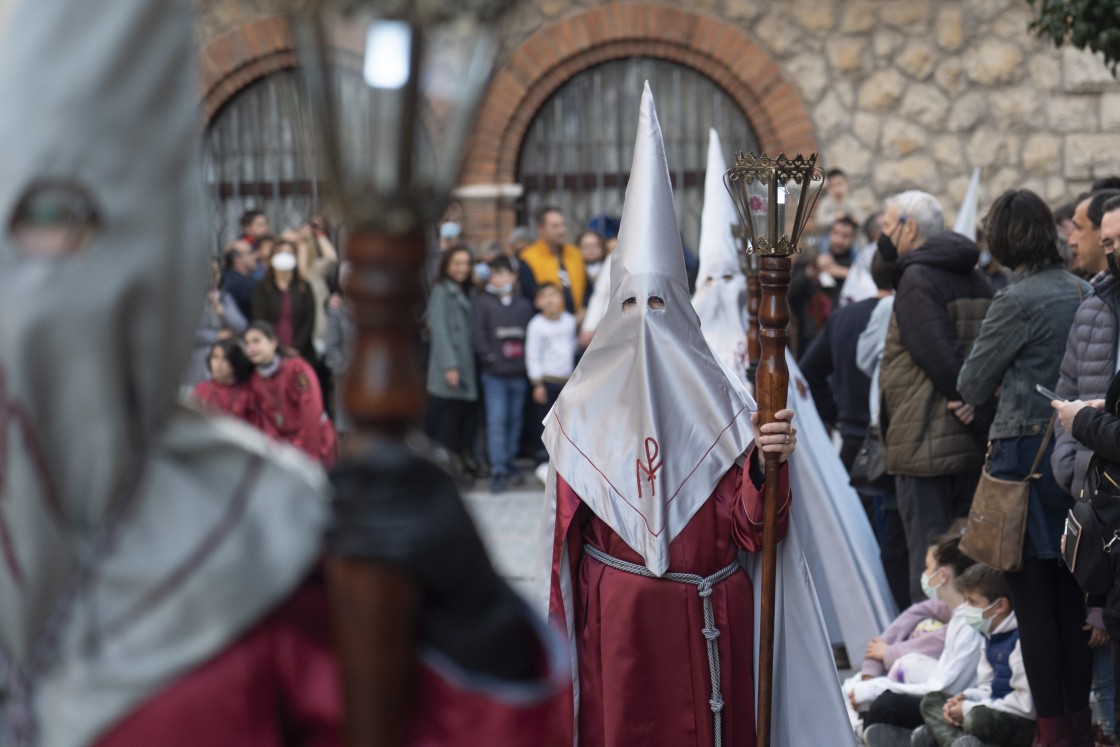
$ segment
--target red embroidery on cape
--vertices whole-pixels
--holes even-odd
[[[659,452],[659,444],[653,437],[645,439],[646,464],[643,464],[640,458],[636,460],[636,478],[638,486],[638,497],[643,498],[642,480],[644,475],[650,486],[651,497],[656,497],[656,485],[657,473],[663,466],[663,460],[658,460]]]

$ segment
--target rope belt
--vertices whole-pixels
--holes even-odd
[[[706,643],[711,682],[711,687],[709,704],[713,713],[714,747],[722,747],[722,730],[721,713],[724,703],[720,689],[720,667],[717,640],[721,633],[715,624],[714,613],[711,599],[712,589],[715,585],[729,578],[742,568],[737,558],[724,568],[709,576],[705,577],[695,574],[670,572],[658,577],[645,567],[616,558],[589,544],[584,544],[584,550],[588,556],[611,568],[647,578],[662,579],[695,586],[702,601],[705,627],[701,630]]]

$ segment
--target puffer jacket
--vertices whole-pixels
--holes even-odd
[[[948,408],[949,401],[962,400],[956,386],[961,367],[978,333],[993,294],[988,280],[975,268],[980,253],[975,244],[965,237],[948,231],[929,238],[917,249],[900,258],[894,272],[896,299],[881,368],[882,425],[888,473],[927,477],[975,472],[982,467],[988,427],[994,414],[994,402],[979,407],[971,427],[963,425]]]
[[[1076,311],[1089,291],[1089,285],[1066,271],[1060,261],[1035,270],[1025,270],[995,296],[982,325],[981,333],[959,373],[958,386],[965,402],[976,405],[988,402],[996,390],[1000,389],[999,404],[989,434],[991,440],[1039,435],[1045,431],[1053,413],[1048,400],[1036,392],[1036,383],[1049,387],[1057,381],[1060,362]]]
[[[1079,307],[1069,333],[1066,349],[1061,363],[1059,379],[1055,391],[1060,398],[1088,400],[1104,398],[1117,367],[1117,339],[1120,314],[1120,282],[1113,276],[1109,276],[1095,286],[1092,294]],[[1055,429],[1055,443],[1051,463],[1056,481],[1076,499],[1081,493],[1088,463],[1093,451],[1079,443],[1057,423]]]

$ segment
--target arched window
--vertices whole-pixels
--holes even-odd
[[[658,110],[676,201],[677,217],[686,246],[697,247],[710,126],[719,132],[729,164],[735,151],[756,149],[756,140],[746,116],[733,99],[714,82],[691,68],[666,60],[644,57],[633,57],[605,63],[579,73],[563,85],[542,105],[528,129],[519,154],[518,179],[525,190],[518,215],[522,225],[530,225],[536,210],[545,205],[556,205],[567,215],[572,231],[600,213],[620,216],[631,165],[639,105],[644,81],[649,81]]]
[[[238,236],[241,212],[250,208],[264,210],[273,233],[302,225],[320,212],[324,186],[314,150],[313,124],[306,85],[299,69],[277,71],[245,87],[215,114],[205,134],[205,177],[213,205],[213,234],[216,249]],[[338,66],[334,71],[337,118],[343,125],[341,151],[350,164],[363,164],[372,173],[395,157],[395,143],[390,137],[378,140],[379,120],[392,115],[392,109],[378,102],[378,92],[364,84],[360,71]],[[420,168],[430,168],[432,159],[430,138],[426,127],[420,127]]]
[[[307,157],[312,142],[305,87],[298,70],[284,70],[269,75],[245,87],[215,114],[205,135],[205,177],[213,203],[214,239],[219,247],[239,235],[239,217],[244,210],[252,208],[264,210],[273,231],[302,224],[318,211],[320,182],[313,159]]]

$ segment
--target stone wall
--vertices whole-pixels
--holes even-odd
[[[1120,173],[1120,86],[1098,59],[1073,49],[1058,50],[1028,34],[1029,6],[1022,0],[686,0],[671,5],[721,18],[736,25],[771,54],[808,107],[826,165],[842,167],[852,175],[854,197],[868,211],[889,194],[908,188],[923,188],[941,197],[951,218],[964,195],[972,167],[981,167],[981,207],[1006,188],[1032,188],[1053,204],[1069,199],[1099,177]],[[534,0],[521,6],[507,31],[509,46],[568,14],[600,5],[592,0]]]
[[[1028,35],[1029,8],[1024,0],[679,0],[647,4],[671,6],[733,24],[773,58],[786,81],[793,85],[807,108],[826,166],[839,166],[851,174],[855,198],[868,211],[889,194],[907,188],[923,188],[941,197],[951,218],[961,200],[973,166],[982,168],[981,209],[997,193],[1011,187],[1032,188],[1053,204],[1070,198],[1098,177],[1120,173],[1120,86],[1097,59],[1075,50],[1059,50]],[[609,4],[596,0],[523,0],[502,29],[506,59],[532,35],[569,16]],[[284,0],[196,0],[201,44],[277,11]]]

